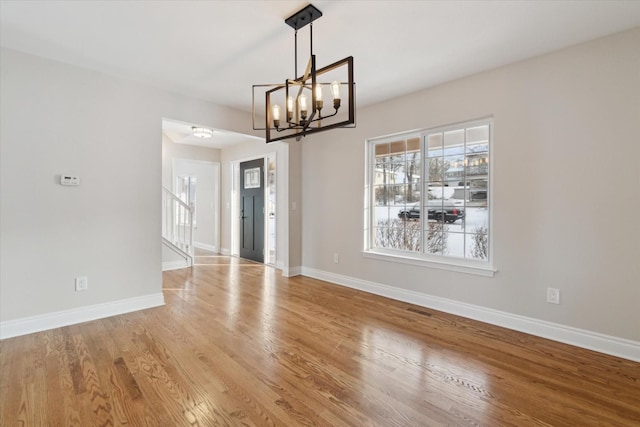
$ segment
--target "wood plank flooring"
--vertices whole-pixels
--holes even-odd
[[[269,267],[228,257],[206,256],[196,258],[196,267],[163,273],[166,306],[0,341],[0,426],[443,426],[640,426],[640,364],[623,360],[424,308],[379,297],[305,277],[283,278],[279,272]]]

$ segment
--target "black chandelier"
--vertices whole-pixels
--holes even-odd
[[[353,77],[353,57],[350,56],[320,69],[316,69],[316,58],[313,52],[313,21],[322,16],[322,12],[310,4],[284,21],[295,30],[294,43],[295,79],[287,79],[284,84],[265,84],[253,85],[253,100],[252,104],[253,126],[254,130],[266,130],[266,143],[292,138],[300,139],[306,135],[339,127],[355,127],[355,85]],[[310,23],[310,57],[303,75],[299,77],[297,67],[297,34],[299,29],[304,27]],[[256,98],[261,99],[260,92],[264,90],[264,111],[265,127],[256,127]],[[332,111],[325,107],[323,99],[327,91],[332,94]]]

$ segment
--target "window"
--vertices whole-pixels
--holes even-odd
[[[375,139],[367,141],[368,168],[367,173],[365,255],[394,257],[440,267],[444,265],[458,266],[468,272],[494,271],[490,265],[490,173],[491,119]]]
[[[176,190],[175,192],[184,203],[192,208],[192,222],[195,227],[196,223],[196,176],[176,176]],[[176,210],[176,224],[181,225],[186,225],[187,218],[181,210]]]

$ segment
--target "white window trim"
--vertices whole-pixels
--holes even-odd
[[[436,260],[422,254],[417,254],[414,256],[407,252],[388,250],[376,248],[374,249],[364,250],[362,253],[363,257],[377,260],[388,261],[418,266],[458,272],[483,276],[492,278],[497,271],[492,266],[485,263],[477,264],[469,260],[440,256],[441,259]]]
[[[493,277],[497,271],[493,265],[494,230],[493,221],[493,183],[494,179],[493,166],[494,149],[493,145],[494,123],[492,116],[447,125],[397,133],[365,140],[365,161],[364,240],[363,257],[373,259],[457,272],[478,275],[488,277]],[[483,261],[422,253],[372,247],[373,202],[371,190],[374,180],[373,159],[374,151],[371,147],[376,144],[401,138],[406,139],[417,136],[422,139],[422,154],[425,155],[424,138],[428,133],[444,132],[462,127],[471,127],[487,123],[490,125],[489,144],[489,192],[488,196],[489,212],[489,256],[487,261]],[[424,158],[421,156],[422,168],[422,175],[424,178]]]

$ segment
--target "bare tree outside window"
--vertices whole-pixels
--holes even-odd
[[[472,257],[479,259],[488,259],[488,241],[487,228],[483,227],[478,227],[475,229],[475,233],[472,238],[473,244],[471,249],[471,253]]]
[[[380,220],[376,229],[376,246],[384,248],[397,249],[411,251],[420,251],[421,236],[420,221],[404,221],[397,219],[391,220]]]
[[[447,247],[447,235],[446,231],[448,230],[447,226],[442,222],[429,221],[427,228],[427,234],[426,236],[427,240],[426,251],[429,253],[440,253],[445,254],[448,252]]]

